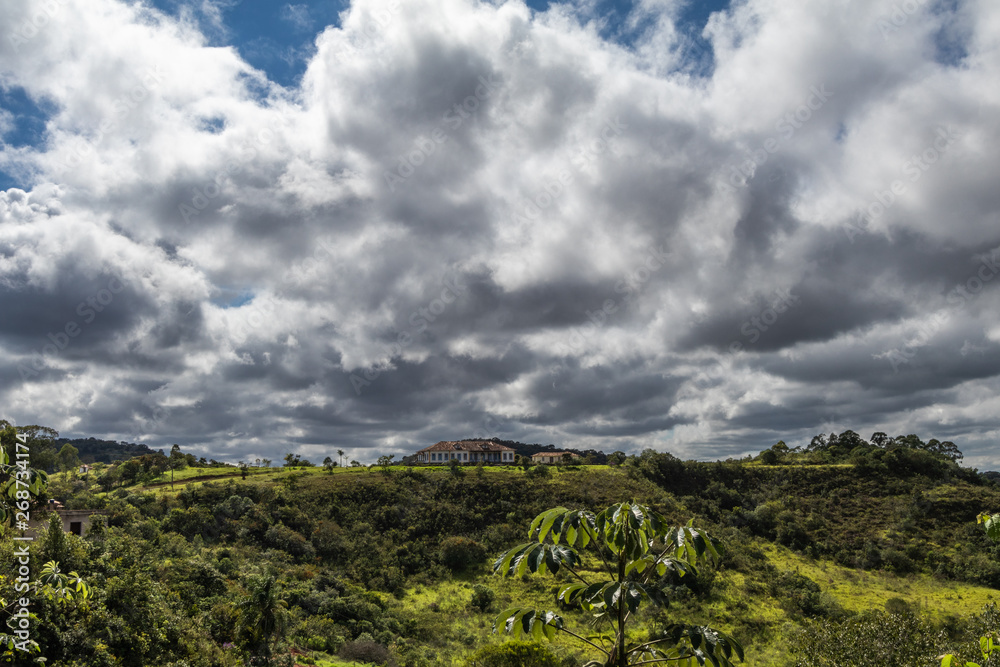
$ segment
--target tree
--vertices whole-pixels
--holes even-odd
[[[607,457],[608,464],[614,466],[623,464],[627,458],[627,456],[624,452],[620,451],[616,451]]]
[[[312,467],[313,464],[309,461],[303,458],[298,454],[289,453],[285,455],[283,467]]]
[[[390,469],[394,455],[384,455],[377,458],[377,463],[381,468],[383,473],[387,475],[391,472]]]
[[[252,657],[251,664],[270,664],[274,646],[282,638],[286,626],[287,602],[279,598],[275,578],[269,575],[252,578],[247,585],[248,595],[238,604],[239,614],[239,628],[245,648]]]
[[[0,431],[10,426],[17,435],[21,436],[22,444],[26,446],[31,466],[37,470],[54,471],[58,465],[56,442],[59,436],[59,432],[48,427],[36,425],[21,426],[15,427],[6,420],[0,419]]]
[[[42,470],[33,468],[26,434],[5,420],[0,420],[0,528],[6,527],[12,519],[18,527],[26,524],[27,520],[26,513],[30,510],[32,502],[44,499],[48,486],[48,475]],[[25,427],[39,429],[45,427]]]
[[[889,436],[884,432],[874,432],[869,441],[874,445],[881,448],[886,448],[890,440]]]
[[[935,439],[931,439],[926,445],[926,450],[956,463],[964,458],[963,454],[958,448],[956,444],[950,441],[941,442]]]
[[[64,606],[75,600],[82,601],[91,596],[91,590],[80,576],[75,571],[64,575],[55,561],[48,561],[43,566],[38,578],[27,587],[34,592],[34,598],[44,597],[48,601]],[[22,636],[22,630],[10,635],[0,631],[0,662],[19,664],[25,664],[26,653],[41,653],[41,647],[29,636]],[[0,597],[0,609],[5,617],[26,619],[31,627],[40,623],[40,619],[26,607],[19,604],[20,597],[8,601]],[[44,662],[43,657],[33,662]]]
[[[186,463],[186,459],[183,453],[181,452],[178,444],[175,444],[171,447],[168,464],[171,471],[171,488],[173,491],[174,477],[174,470],[185,467]]]
[[[238,465],[241,475],[241,479],[246,480],[249,473],[249,465],[243,461],[239,461]]]
[[[78,454],[78,449],[69,443],[65,443],[59,451],[57,455],[60,467],[65,472],[78,468],[81,464]]]
[[[265,468],[269,468],[272,462],[272,460],[266,458],[262,458],[264,459],[261,459],[261,463]]]
[[[345,454],[344,450],[338,448],[337,452],[338,454],[341,467],[342,467],[343,463],[343,458]]]
[[[334,467],[334,463],[330,456],[326,456],[323,461],[323,467],[329,472],[327,473],[332,473],[333,467]]]
[[[743,648],[734,638],[706,626],[672,624],[644,642],[629,642],[626,633],[630,621],[644,602],[663,608],[669,606],[663,580],[667,572],[681,577],[697,573],[697,566],[720,558],[715,541],[690,523],[683,527],[670,527],[661,515],[644,505],[625,502],[611,506],[600,513],[556,507],[538,515],[529,526],[529,542],[512,549],[495,560],[493,571],[502,576],[521,576],[527,573],[556,574],[563,568],[576,580],[558,588],[557,601],[593,612],[597,625],[608,629],[582,636],[567,629],[558,613],[514,606],[502,612],[494,621],[494,632],[501,627],[517,639],[524,635],[552,640],[558,631],[568,634],[600,653],[603,659],[589,662],[585,667],[617,667],[668,662],[688,666],[710,662],[716,667],[731,667],[733,654],[743,661]],[[591,582],[581,572],[591,563],[603,579]],[[593,563],[585,562],[578,550],[590,547],[598,554]]]
[[[61,518],[56,514],[52,514],[42,547],[46,560],[57,561],[55,562],[64,561],[67,555],[67,548],[65,535]]]

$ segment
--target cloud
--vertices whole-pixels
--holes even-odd
[[[281,15],[282,19],[291,23],[296,30],[303,31],[310,30],[314,24],[312,17],[310,15],[309,6],[305,4],[287,4],[282,7]]]
[[[984,280],[960,305],[952,291],[970,280],[999,241],[996,225],[997,121],[997,7],[968,1],[935,13],[924,7],[885,29],[886,7],[845,2],[836,9],[751,0],[710,16],[696,63],[673,3],[640,3],[615,40],[584,6],[533,12],[519,2],[359,0],[319,33],[299,87],[283,89],[241,59],[235,47],[211,46],[195,22],[112,0],[66,1],[42,25],[27,29],[41,4],[22,0],[9,8],[11,31],[0,43],[3,82],[53,106],[43,143],[0,153],[34,181],[0,196],[0,302],[8,315],[0,326],[4,406],[21,422],[47,423],[69,433],[181,445],[231,461],[329,445],[363,460],[469,434],[612,450],[652,447],[699,458],[734,456],[831,430],[906,432],[955,440],[977,466],[997,466],[994,438],[999,281]],[[305,29],[304,6],[287,5],[284,17]]]

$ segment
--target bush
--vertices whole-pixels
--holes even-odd
[[[486,555],[485,549],[476,541],[467,538],[455,536],[447,538],[441,542],[440,555],[442,564],[454,572],[460,572],[479,564],[485,559]]]
[[[533,467],[528,471],[528,476],[532,478],[545,478],[549,476],[551,472],[549,465],[540,464]]]
[[[867,612],[839,623],[813,623],[797,633],[791,645],[795,667],[826,667],[832,665],[850,665],[854,667],[885,667],[892,664],[901,667],[934,667],[940,662],[933,657],[942,653],[946,640],[945,633],[936,630],[927,622],[912,614],[899,615],[880,612]]]
[[[819,586],[806,576],[797,573],[783,572],[773,579],[771,585],[771,594],[781,601],[780,605],[785,611],[794,616],[799,615],[814,617],[842,617],[845,613],[843,609],[831,595],[822,592]]]
[[[473,667],[561,667],[560,661],[548,647],[537,643],[517,641],[510,641],[502,643],[484,646],[474,653],[469,664]]]
[[[496,595],[493,590],[481,584],[475,584],[473,591],[471,605],[482,612],[488,612],[496,599]]]
[[[902,598],[898,597],[893,597],[886,600],[884,605],[885,611],[890,614],[903,615],[913,613],[910,604]]]
[[[301,534],[282,524],[278,524],[268,529],[265,535],[264,540],[265,544],[273,548],[282,550],[294,556],[302,558],[312,558],[315,554],[315,549]]]
[[[345,644],[339,652],[339,656],[345,660],[382,665],[392,665],[394,662],[390,653],[386,647],[374,641],[365,639],[360,639]]]

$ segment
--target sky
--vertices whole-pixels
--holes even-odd
[[[701,461],[745,456],[777,442],[804,445],[819,432],[910,434],[956,442],[969,466],[1000,470],[1000,152],[1000,4],[989,0],[626,1],[364,0],[286,4],[227,0],[5,0],[0,38],[0,415],[17,424],[49,425],[65,436],[127,440],[228,461],[281,458],[289,451],[317,461],[339,449],[365,463],[455,438],[492,437],[610,452],[654,449]]]

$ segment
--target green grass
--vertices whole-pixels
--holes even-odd
[[[901,598],[936,620],[941,620],[948,615],[969,615],[981,612],[985,605],[1000,598],[1000,591],[972,584],[936,579],[928,575],[899,576],[881,571],[865,571],[844,567],[829,561],[813,560],[776,545],[764,544],[763,550],[774,565],[781,570],[793,571],[808,577],[817,583],[823,591],[828,592],[848,611],[857,612],[872,609],[884,609],[886,600],[896,597]]]

